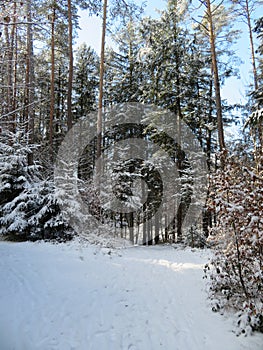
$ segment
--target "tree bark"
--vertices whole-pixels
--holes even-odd
[[[69,131],[72,127],[73,120],[72,113],[72,93],[73,73],[73,47],[72,42],[73,44],[72,25],[72,13],[71,0],[68,0],[68,22],[69,30],[68,35],[69,35],[68,39],[69,51],[69,67],[68,84],[67,105],[67,127]]]
[[[49,132],[49,140],[50,156],[51,162],[53,159],[53,121],[54,117],[55,99],[55,18],[56,14],[55,3],[53,3],[52,13],[51,26],[51,71],[50,92],[50,111]]]
[[[102,151],[102,117],[103,99],[104,77],[104,71],[105,49],[105,42],[106,32],[107,10],[107,0],[104,0],[103,11],[103,18],[102,29],[101,44],[100,67],[99,93],[98,105],[97,126],[97,169],[96,167],[97,173],[97,186],[98,194],[100,191],[100,174],[101,170],[100,159]]]
[[[101,153],[101,143],[102,123],[102,118],[103,98],[104,78],[104,71],[105,51],[105,44],[106,30],[107,10],[107,0],[104,0],[103,13],[103,14],[102,35],[101,40],[100,71],[99,89],[99,93],[98,110],[99,108],[98,114],[97,127],[98,141],[97,156],[100,157]]]
[[[251,54],[251,58],[253,71],[254,83],[254,89],[257,90],[258,88],[258,80],[256,66],[255,53],[253,36],[252,31],[251,21],[251,17],[249,8],[249,4],[248,0],[246,0],[246,4],[245,6],[247,23],[249,31],[250,44]]]
[[[220,84],[219,77],[217,60],[215,44],[215,36],[214,32],[213,19],[210,0],[206,0],[207,12],[208,18],[209,32],[209,36],[211,55],[213,71],[214,84],[216,101],[217,118],[218,136],[220,151],[222,152],[226,150],[225,142],[224,137],[223,118],[222,115],[222,106],[221,99]]]
[[[8,114],[10,111],[10,104],[11,90],[11,86],[12,78],[10,68],[11,65],[10,56],[11,49],[10,44],[10,37],[9,30],[8,26],[5,26],[4,30],[5,32],[6,48],[7,64],[6,68],[7,74],[7,78],[6,82],[5,82],[7,86],[6,101],[6,106],[3,111],[5,113],[3,114]]]
[[[13,57],[14,62],[13,65],[13,86],[12,105],[12,109],[14,112],[17,108],[17,71],[18,59],[17,40],[17,35],[16,16],[16,10],[17,12],[16,1],[14,4],[14,11],[13,22],[14,24],[12,29],[11,40],[13,43],[14,54]],[[12,131],[15,131],[16,127],[16,118],[15,114],[13,114],[12,119]]]
[[[26,115],[27,121],[28,143],[33,145],[34,139],[34,122],[35,116],[34,103],[33,105],[34,99],[34,66],[33,45],[32,20],[31,0],[27,0],[26,6],[27,6],[27,49],[26,72]],[[28,158],[28,165],[33,165],[33,153],[29,151]]]
[[[252,30],[251,19],[251,12],[249,6],[249,2],[250,1],[246,0],[245,3],[246,18],[249,32],[249,36],[251,55],[251,60],[253,72],[254,84],[254,90],[257,91],[259,87],[258,80],[256,65],[255,52],[253,36]],[[261,159],[263,151],[263,141],[262,130],[262,126],[259,122],[257,126],[258,131],[259,141],[259,147],[257,147],[256,136],[255,138],[254,145],[254,149],[256,168],[256,169],[259,174],[261,163]]]

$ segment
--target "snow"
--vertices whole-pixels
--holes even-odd
[[[238,337],[233,333],[233,320],[212,312],[205,290],[206,286],[203,278],[203,267],[211,254],[208,250],[176,249],[172,246],[130,247],[123,249],[98,248],[76,241],[62,244],[40,243],[16,243],[0,242],[0,276],[1,280],[0,297],[0,350],[7,350],[148,350],[217,350],[221,349],[242,350],[263,350],[263,334],[256,334],[246,337],[242,336]]]

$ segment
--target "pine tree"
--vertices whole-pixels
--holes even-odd
[[[105,97],[107,104],[112,104],[126,102],[138,102],[142,93],[143,67],[139,59],[140,45],[140,37],[135,22],[130,21],[130,22],[113,36],[113,39],[118,47],[118,51],[108,50],[106,57],[105,86]]]
[[[235,10],[241,20],[247,25],[248,31],[249,41],[251,53],[251,62],[253,71],[254,87],[255,91],[258,87],[258,81],[256,63],[255,51],[255,47],[253,35],[253,29],[252,18],[253,14],[257,7],[261,5],[260,1],[256,0],[231,0],[234,5]]]
[[[91,112],[96,110],[97,104],[97,98],[99,75],[99,60],[97,55],[94,50],[89,47],[88,48],[86,44],[82,44],[77,50],[76,55],[76,59],[74,77],[73,92],[74,90],[73,99],[73,114],[75,120],[88,115]]]
[[[35,146],[27,143],[27,135],[22,137],[20,132],[13,133],[7,130],[2,130],[0,138],[0,199],[0,234],[6,237],[10,240],[25,240],[48,239],[67,239],[71,238],[71,232],[62,213],[59,206],[59,200],[56,196],[55,191],[55,187],[51,179],[43,179],[40,165],[35,162],[28,165],[28,154],[32,153]]]

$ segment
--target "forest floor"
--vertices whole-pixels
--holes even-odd
[[[95,246],[89,246],[78,241],[74,241],[63,244],[39,243],[16,243],[0,242],[0,350],[160,350],[263,350],[263,334],[256,333],[251,336],[236,336],[234,332],[234,318],[220,315],[212,312],[206,293],[206,281],[203,277],[203,268],[212,253],[208,250],[195,250],[179,248],[172,246],[132,247],[119,249],[99,248]]]

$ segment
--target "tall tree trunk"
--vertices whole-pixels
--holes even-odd
[[[50,156],[51,162],[53,159],[53,122],[54,118],[55,98],[55,20],[56,14],[55,3],[53,3],[52,13],[51,26],[51,71],[50,92],[50,110],[49,131],[49,140]]]
[[[98,107],[97,124],[97,177],[97,187],[99,193],[100,191],[100,176],[101,168],[99,159],[100,159],[102,151],[102,118],[103,98],[104,78],[105,44],[106,32],[107,10],[107,0],[104,0],[103,11],[103,19],[102,28],[101,45],[100,66],[100,70],[99,93]]]
[[[209,233],[209,228],[212,227],[212,215],[211,211],[208,210],[207,203],[208,199],[211,195],[209,185],[207,191],[206,203],[204,207],[203,214],[203,231],[206,237],[208,237]],[[209,128],[207,129],[206,142],[207,165],[207,167],[209,174],[210,174],[212,170],[211,166],[212,164],[211,158],[212,136],[212,130]],[[208,118],[208,124],[212,126],[213,120],[213,103],[212,99],[213,93],[213,82],[212,78],[211,78],[209,83],[209,97]],[[212,65],[211,68],[211,77],[212,77],[213,72]]]
[[[177,141],[180,147],[181,145],[182,147],[181,142],[182,142],[181,137],[181,125],[182,119],[181,100],[181,96],[180,98],[181,93],[180,64],[180,59],[177,53],[176,54],[176,91],[177,95],[176,99],[177,109],[177,136],[178,140]],[[173,225],[172,234],[173,238],[172,239],[174,243],[175,241],[175,229],[177,230],[176,241],[181,243],[182,239],[183,213],[182,207],[183,206],[179,205],[177,211],[175,214]],[[179,154],[177,158],[178,170],[179,174],[181,173],[182,169],[182,162]],[[177,229],[176,226],[176,221],[177,223]]]
[[[25,106],[26,110],[27,123],[28,139],[28,144],[33,144],[34,140],[34,126],[35,112],[33,102],[34,104],[34,68],[33,45],[32,22],[31,0],[27,0],[26,6],[27,14],[27,50],[26,73],[26,101],[27,105]],[[33,154],[31,151],[28,155],[28,164],[31,165],[33,164]]]
[[[17,107],[17,69],[18,59],[17,40],[17,34],[16,17],[16,13],[17,9],[16,2],[14,2],[13,22],[14,24],[12,30],[11,39],[14,52],[13,57],[13,73],[12,71],[13,79],[13,85],[12,104],[12,110],[15,111]],[[12,131],[15,131],[16,127],[16,117],[15,112],[12,116]]]
[[[217,60],[215,44],[215,38],[213,21],[213,17],[211,9],[211,4],[210,0],[206,0],[207,12],[208,18],[209,32],[209,36],[211,55],[212,61],[213,73],[215,92],[216,102],[217,116],[218,136],[220,151],[225,151],[226,147],[225,148],[224,132],[223,123],[221,98],[220,85],[219,77]]]
[[[250,1],[246,0],[246,4],[245,6],[247,23],[249,31],[250,44],[251,54],[251,58],[253,71],[254,83],[254,89],[257,90],[258,88],[258,80],[256,66],[255,53],[253,35],[252,33],[251,18],[249,6],[249,2]]]
[[[154,226],[155,231],[154,234],[154,238],[155,244],[158,244],[159,243],[160,227],[160,220],[159,222],[160,218],[158,211],[155,215]]]
[[[7,77],[8,81],[7,82],[7,98],[9,101],[7,106],[8,110],[8,114],[9,113],[13,110],[15,110],[14,105],[14,79],[13,72],[14,74],[13,67],[17,64],[15,63],[14,62],[15,50],[16,40],[15,42],[16,30],[16,12],[17,6],[15,1],[13,4],[13,13],[12,26],[9,43],[8,50],[8,58]],[[15,112],[8,117],[9,130],[10,129],[11,131],[15,131]],[[7,29],[7,33],[8,33],[8,29],[6,28]]]
[[[209,100],[208,117],[208,121],[209,125],[212,125],[213,123],[213,99],[212,101],[213,95],[213,78],[212,80],[213,73],[213,69],[211,65],[211,78],[209,84]],[[206,150],[207,154],[207,165],[209,173],[211,172],[211,167],[212,163],[211,158],[212,149],[211,151],[212,145],[212,131],[210,127],[207,130],[207,134],[206,138],[207,148]]]
[[[3,114],[9,114],[10,110],[11,91],[12,73],[10,70],[11,63],[10,58],[11,54],[9,53],[11,52],[10,37],[9,28],[6,24],[4,29],[5,35],[5,37],[6,53],[5,52],[6,58],[6,62],[7,64],[5,70],[6,68],[7,76],[7,80],[5,81],[5,85],[7,85],[7,87],[6,91],[7,91],[6,95],[5,104],[2,104],[6,106],[3,111]],[[7,125],[8,127],[8,123],[7,121]]]
[[[253,72],[254,84],[254,91],[258,90],[259,85],[258,84],[258,79],[256,65],[255,53],[253,35],[252,31],[251,18],[251,12],[249,6],[249,2],[250,1],[246,0],[245,3],[246,18],[249,32],[249,36],[251,55],[251,60]],[[255,131],[254,142],[254,153],[256,169],[258,173],[259,173],[261,165],[261,159],[263,151],[263,145],[262,126],[260,122],[256,127],[257,131]],[[258,147],[256,139],[256,134],[258,130],[258,135],[259,147]]]
[[[68,0],[68,22],[69,30],[68,34],[69,34],[68,40],[69,52],[69,67],[68,84],[67,105],[67,125],[69,131],[72,127],[73,118],[72,117],[72,92],[73,72],[73,47],[72,42],[73,44],[72,25],[72,15],[71,0]]]

